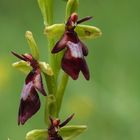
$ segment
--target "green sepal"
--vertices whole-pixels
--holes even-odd
[[[42,14],[44,20],[44,24],[47,25],[48,25],[52,24],[53,10],[53,0],[38,0],[38,4]]]
[[[26,38],[31,51],[32,56],[37,60],[39,60],[39,51],[36,43],[33,36],[32,32],[28,31],[26,31],[25,36]]]
[[[48,134],[47,129],[37,129],[29,131],[26,135],[26,140],[48,140]]]
[[[102,34],[101,30],[98,28],[94,26],[84,25],[77,25],[75,29],[75,30],[80,38],[85,39],[94,39],[101,36]]]
[[[17,62],[16,62],[11,65],[20,71],[26,74],[30,72],[32,69],[32,68],[29,63],[26,62],[22,60]]]
[[[55,96],[51,94],[52,95],[49,95],[48,94],[46,103],[45,108],[46,106],[45,111],[45,121],[48,126],[50,123],[49,116],[53,117],[57,117],[56,116],[57,105]]]
[[[67,1],[66,10],[66,19],[65,17],[66,21],[72,13],[77,11],[77,9],[79,4],[79,0],[69,0]]]
[[[61,128],[60,127],[60,132],[59,133],[63,138],[65,140],[70,140],[76,137],[84,132],[87,128],[87,126],[85,125],[67,125],[69,126],[65,126]]]
[[[64,33],[65,29],[65,25],[63,24],[54,24],[50,26],[46,26],[44,32],[47,36],[49,38],[60,38],[60,36]]]
[[[50,76],[54,75],[53,74],[53,73],[52,69],[48,63],[44,62],[39,62],[39,65],[42,72]]]
[[[85,39],[94,39],[101,36],[102,34],[102,33],[100,29],[94,26],[84,25],[77,25],[75,29],[76,32],[80,38]],[[65,30],[65,25],[63,24],[55,24],[51,26],[47,26],[45,29],[45,33],[48,37],[53,38],[60,38],[64,32]]]

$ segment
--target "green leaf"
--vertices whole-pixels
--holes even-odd
[[[26,62],[21,60],[21,61],[13,63],[12,66],[16,68],[20,71],[25,73],[25,74],[29,73],[32,69],[32,68],[29,63]]]
[[[79,4],[79,0],[68,0],[66,7],[66,19],[65,17],[66,21],[67,21],[67,20],[72,13],[75,12],[76,12],[77,9]]]
[[[83,125],[68,125],[70,126],[65,126],[61,128],[59,134],[60,132],[60,134],[64,139],[65,140],[70,140],[76,137],[82,133],[86,130],[87,126]]]
[[[94,26],[84,25],[77,25],[76,29],[75,30],[80,38],[83,39],[94,39],[101,36],[102,34],[101,30],[98,28]],[[60,38],[64,32],[65,30],[65,25],[63,24],[55,24],[51,26],[47,26],[45,29],[45,32],[48,37],[53,38]]]
[[[94,26],[84,25],[77,25],[76,29],[75,30],[80,38],[85,39],[94,39],[101,36],[102,34],[101,30],[98,28]]]
[[[52,67],[51,69],[50,65],[45,62],[39,62],[39,65],[42,72],[50,76],[54,75],[53,74]]]
[[[47,25],[51,25],[52,23],[53,18],[52,20],[53,14],[53,0],[38,0],[39,7],[41,11],[44,21],[44,24]]]
[[[26,31],[25,36],[26,38],[31,51],[32,56],[37,60],[39,59],[39,51],[36,43],[32,34],[32,32],[28,31]]]
[[[48,140],[48,134],[47,129],[42,129],[38,130],[40,129],[36,129],[34,130],[33,130],[27,133],[26,136],[26,140]]]

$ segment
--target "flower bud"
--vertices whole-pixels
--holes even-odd
[[[31,53],[34,59],[35,58],[37,61],[39,58],[39,51],[36,43],[32,34],[32,32],[28,31],[26,31],[25,36],[26,38],[31,51]]]
[[[41,11],[44,21],[45,26],[46,25],[48,25],[52,24],[52,15],[53,17],[52,13],[53,14],[52,8],[53,9],[52,5],[53,6],[52,2],[53,4],[53,0],[38,0],[39,7]]]
[[[66,7],[66,21],[72,13],[77,11],[78,6],[79,4],[79,0],[68,0]]]

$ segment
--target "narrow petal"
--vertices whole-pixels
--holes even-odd
[[[81,70],[86,80],[89,80],[90,79],[90,75],[88,67],[86,62],[84,58],[83,58],[81,62]]]
[[[34,81],[34,86],[38,91],[42,93],[42,95],[46,96],[47,95],[44,88],[41,75],[39,72],[37,75],[36,73],[33,83]]]
[[[12,51],[11,53],[18,58],[22,60],[27,61],[26,58],[23,57],[23,56],[16,53]]]
[[[92,19],[92,16],[88,16],[86,17],[81,19],[77,21],[77,24],[80,24],[81,23],[89,20]]]
[[[22,125],[30,118],[39,110],[40,106],[40,102],[39,97],[34,87],[33,88],[33,84],[34,83],[30,82],[28,84],[24,86],[21,97],[19,110],[18,119],[18,125],[22,124]]]
[[[60,40],[57,42],[51,52],[53,53],[57,53],[62,50],[66,47],[67,39],[67,35],[64,33]]]
[[[70,122],[74,115],[75,114],[73,114],[71,115],[63,122],[59,125],[60,128],[64,126],[68,123],[69,123],[69,120]]]

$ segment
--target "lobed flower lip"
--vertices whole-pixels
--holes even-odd
[[[18,115],[18,125],[22,124],[22,125],[38,111],[40,107],[40,100],[38,95],[38,91],[44,96],[46,96],[46,92],[44,88],[42,80],[41,71],[40,71],[38,62],[31,56],[33,55],[28,54],[24,54],[20,55],[14,52],[11,53],[16,56],[18,58],[27,62],[31,65],[32,69],[25,79],[25,83],[22,90],[21,95],[19,110]]]
[[[84,18],[80,20],[78,20],[78,16],[77,13],[72,13],[67,22],[65,26],[65,31],[64,33],[58,42],[57,42],[52,50],[52,53],[57,53],[65,48],[66,48],[66,52],[65,50],[61,63],[61,66],[64,71],[69,75],[71,76],[73,80],[79,79],[78,78],[80,71],[82,72],[86,80],[89,80],[90,78],[89,70],[84,57],[88,55],[88,49],[84,43],[80,40],[77,34],[74,30],[76,26],[76,25],[91,19],[92,17],[89,16]]]
[[[54,119],[50,116],[49,118],[51,123],[48,129],[48,140],[63,140],[61,136],[58,134],[59,128],[60,128],[64,127],[68,122],[69,124],[69,120],[70,122],[74,115],[75,114],[73,114],[71,115],[65,120],[64,120],[61,124],[60,119]]]
[[[20,105],[18,115],[18,125],[22,124],[22,125],[30,118],[39,110],[40,106],[40,102],[39,97],[37,93],[37,92],[33,86],[31,82],[29,84],[25,85],[24,85],[20,101]],[[26,91],[28,90],[29,92]]]

